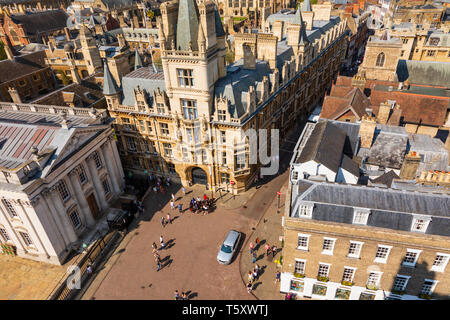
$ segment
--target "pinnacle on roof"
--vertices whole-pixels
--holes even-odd
[[[143,64],[140,56],[137,49],[135,51],[135,63],[134,70],[136,70],[144,66],[143,65]]]
[[[311,12],[312,10],[311,4],[310,0],[304,0],[303,4],[302,5],[302,9],[301,11],[307,12]]]
[[[306,30],[303,19],[302,18],[300,7],[300,5],[296,12],[295,17],[294,24],[299,24],[300,26],[299,42],[297,42],[301,45],[305,45],[308,41],[309,42],[308,38],[306,34]]]
[[[104,67],[104,75],[103,94],[106,95],[113,95],[118,93],[119,89],[115,81],[110,72],[107,64],[105,60]]]
[[[192,48],[193,52],[198,50],[198,46],[197,39],[198,41],[199,18],[198,8],[195,0],[180,0],[179,4],[178,13],[178,17],[176,35],[176,46],[177,50],[182,50],[187,51]]]

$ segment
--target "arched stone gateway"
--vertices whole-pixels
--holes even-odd
[[[191,175],[192,175],[192,183],[193,185],[197,184],[201,184],[207,186],[208,182],[207,176],[206,172],[202,169],[197,167],[193,167]]]

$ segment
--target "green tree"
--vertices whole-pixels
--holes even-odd
[[[71,83],[71,81],[63,71],[59,70],[57,72],[60,76],[60,78],[63,84],[63,86],[66,86]]]
[[[235,56],[234,52],[227,49],[225,57],[227,65],[228,64],[230,64],[234,62]]]

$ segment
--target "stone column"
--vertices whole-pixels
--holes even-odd
[[[73,191],[78,205],[87,226],[95,225],[95,221],[93,217],[84,194],[80,181],[78,177],[80,170],[83,170],[78,166],[71,171],[70,171],[68,176],[69,186]]]
[[[75,242],[78,238],[76,234],[68,216],[66,212],[66,209],[61,199],[58,194],[58,192],[55,185],[50,188],[49,196],[50,194],[49,201],[55,210],[57,219],[59,218],[62,224],[66,234],[70,243]]]
[[[120,187],[119,182],[117,176],[115,165],[113,164],[114,158],[113,154],[109,144],[109,140],[100,147],[105,161],[107,171],[112,185],[113,191],[116,195],[120,193]]]
[[[64,235],[63,231],[63,227],[61,225],[60,220],[55,218],[54,213],[50,208],[49,203],[48,205],[48,200],[45,199],[44,194],[46,191],[45,189],[41,194],[34,198],[30,200],[31,206],[35,207],[40,204],[41,204],[43,210],[48,212],[47,214],[48,218],[51,223],[51,227],[54,228],[56,235],[57,233],[58,239],[62,245],[63,249],[65,249],[69,243],[68,238]]]
[[[100,207],[100,210],[104,210],[108,208],[109,207],[107,202],[105,198],[104,190],[101,182],[99,178],[98,172],[99,170],[97,169],[93,158],[94,152],[92,152],[86,159],[87,166],[89,178],[92,182],[94,187],[94,191],[96,198],[99,203]]]
[[[108,138],[110,147],[112,151],[114,162],[118,173],[117,177],[119,180],[121,189],[123,190],[125,186],[125,179],[124,181],[125,176],[120,158],[119,152],[118,151],[117,144],[111,134]]]

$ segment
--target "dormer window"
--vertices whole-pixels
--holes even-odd
[[[303,203],[299,205],[299,217],[307,218],[311,218],[312,216],[313,208],[313,204],[311,204]]]
[[[226,110],[218,110],[218,121],[226,121]]]
[[[432,220],[428,217],[421,217],[417,216],[419,217],[413,217],[413,219],[411,227],[411,231],[416,232],[420,232],[425,233],[429,224],[429,222]]]
[[[366,209],[354,208],[353,220],[353,224],[367,225],[367,221],[370,213],[370,210]]]

